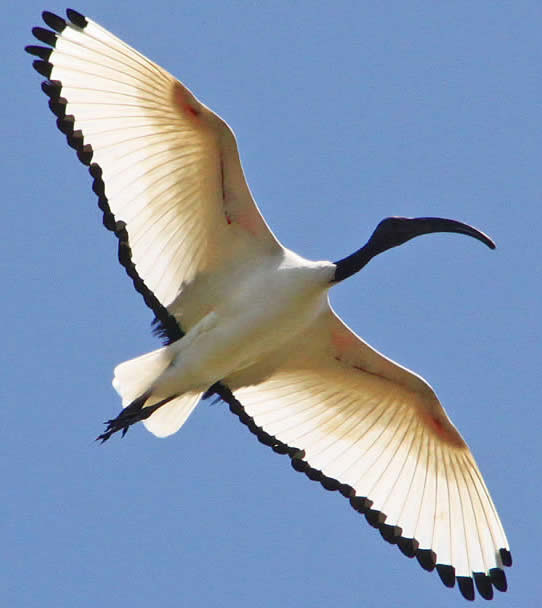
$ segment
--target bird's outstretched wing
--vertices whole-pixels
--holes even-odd
[[[290,358],[263,383],[234,390],[234,395],[240,402],[231,407],[262,441],[291,456],[294,468],[321,482],[326,489],[339,490],[382,536],[411,558],[415,556],[425,570],[437,569],[445,585],[453,586],[456,579],[463,596],[473,599],[475,583],[481,596],[491,599],[493,586],[503,592],[507,586],[503,566],[511,565],[509,546],[497,512],[477,465],[468,447],[449,419],[430,386],[421,378],[379,354],[352,332],[329,308],[300,341],[298,353]]]
[[[44,20],[51,29],[33,28],[34,36],[48,46],[29,46],[26,51],[40,58],[34,62],[35,69],[47,78],[42,88],[50,98],[50,107],[58,118],[57,124],[84,164],[88,165],[104,216],[104,224],[120,237],[119,257],[147,302],[156,313],[162,313],[174,301],[182,287],[200,273],[211,274],[240,257],[269,253],[280,246],[266,224],[252,198],[241,167],[234,135],[226,123],[196,99],[190,91],[166,71],[91,20],[70,9],[66,20],[47,12],[43,13]]]

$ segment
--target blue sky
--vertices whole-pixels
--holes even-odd
[[[427,378],[475,453],[507,531],[516,565],[508,571],[509,593],[496,595],[495,606],[538,606],[542,585],[538,576],[541,490],[540,410],[541,202],[541,4],[537,2],[156,2],[134,2],[83,2],[72,7],[90,16],[175,74],[235,129],[250,186],[268,222],[285,245],[312,259],[338,259],[363,244],[380,218],[391,215],[452,217],[475,225],[495,238],[494,253],[475,241],[451,234],[426,237],[380,256],[360,274],[332,291],[332,304],[353,329],[381,351]],[[446,608],[465,604],[456,589],[451,591],[388,544],[341,498],[293,471],[286,460],[260,444],[223,405],[202,404],[178,434],[161,441],[138,427],[100,447],[92,441],[120,405],[109,381],[115,364],[159,346],[150,331],[151,315],[116,261],[116,240],[102,226],[88,174],[57,131],[23,45],[33,43],[30,28],[40,24],[42,8],[63,14],[65,7],[28,0],[9,13],[0,42],[5,71],[2,104],[2,311],[5,360],[2,387],[2,559],[0,598],[5,606],[206,606],[406,606]]]

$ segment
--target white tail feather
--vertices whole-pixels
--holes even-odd
[[[150,417],[143,421],[146,428],[157,437],[165,437],[177,432],[187,419],[199,401],[202,393],[199,392],[195,393],[186,393],[174,399],[154,412]]]
[[[122,398],[122,405],[125,407],[149,390],[154,381],[163,373],[170,363],[170,357],[167,352],[167,346],[122,363],[114,369],[113,386]],[[202,392],[190,392],[182,395],[172,400],[152,414],[148,419],[144,420],[145,427],[156,436],[163,437],[173,434],[181,427],[197,404]],[[145,405],[149,406],[163,398],[163,395],[154,399],[151,395]]]
[[[125,407],[148,390],[153,382],[163,373],[170,363],[170,358],[167,354],[167,346],[119,364],[114,371],[113,386],[122,398],[122,405]]]

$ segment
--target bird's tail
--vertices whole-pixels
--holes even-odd
[[[164,437],[175,433],[184,423],[197,404],[201,396],[201,392],[190,392],[179,395],[174,395],[166,399],[162,396],[153,396],[149,389],[153,383],[168,367],[170,360],[166,346],[141,356],[121,363],[114,370],[113,386],[122,398],[123,407],[126,408],[135,402],[142,401],[143,410],[155,406],[153,413],[147,418],[143,419],[143,423],[148,430],[158,437]]]

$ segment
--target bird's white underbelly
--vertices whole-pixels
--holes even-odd
[[[154,393],[168,395],[195,390],[205,390],[216,382],[256,364],[260,364],[291,343],[290,348],[299,348],[296,338],[318,315],[327,302],[327,291],[318,274],[313,272],[305,274],[296,269],[277,273],[271,280],[258,277],[250,277],[235,291],[230,292],[221,304],[204,316],[182,339],[168,347],[171,364],[154,385]]]

